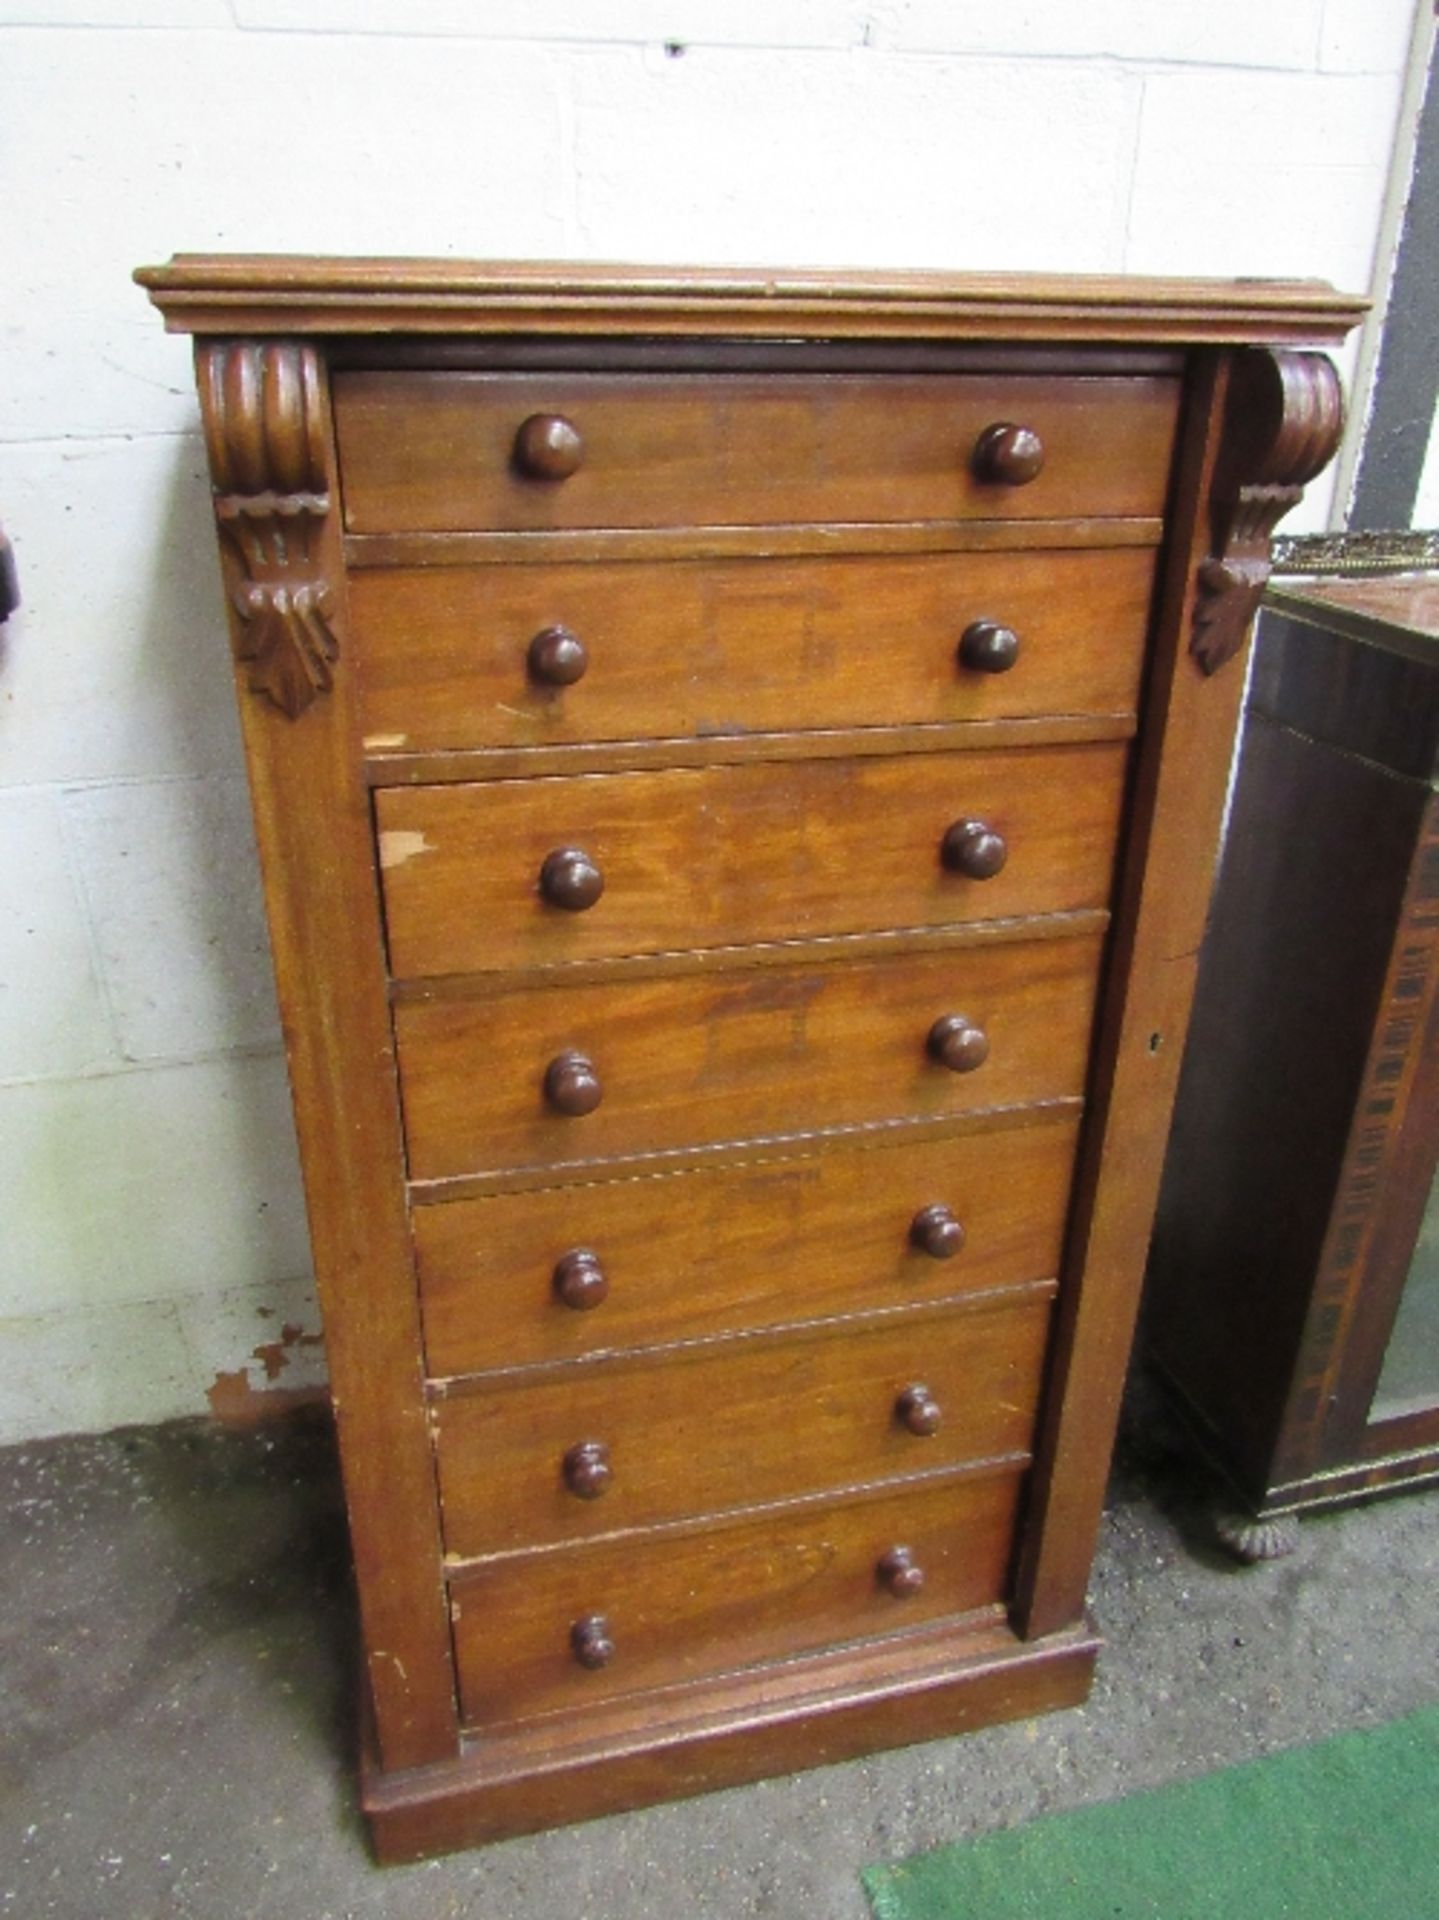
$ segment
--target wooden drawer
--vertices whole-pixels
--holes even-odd
[[[1078,1121],[1052,1120],[987,1134],[461,1201],[417,1208],[414,1216],[428,1371],[439,1376],[573,1358],[605,1351],[885,1308],[1057,1274]],[[957,1252],[947,1251],[954,1233],[941,1222],[910,1232],[919,1215],[946,1206],[964,1236]]]
[[[416,1180],[581,1162],[911,1117],[941,1116],[1083,1094],[1100,944],[1096,935],[810,966],[784,965],[400,1004],[395,1011],[410,1174]],[[953,1071],[931,1058],[927,1040],[936,1021],[957,1014],[977,1024],[989,1039],[989,1056],[976,1070]],[[592,1065],[602,1094],[598,1106],[579,1116],[558,1112],[545,1093],[553,1064],[577,1051]]]
[[[588,959],[929,926],[1107,907],[1126,759],[1124,746],[1108,745],[775,763],[390,789],[376,799],[391,972],[401,978],[564,964]]]
[[[540,1381],[496,1381],[442,1398],[435,1407],[436,1449],[447,1551],[458,1558],[474,1557],[871,1483],[975,1460],[1025,1453],[1030,1445],[1041,1361],[1050,1317],[1046,1290],[1026,1289],[1014,1302],[850,1327],[845,1334],[779,1338],[766,1344],[726,1341],[637,1358],[623,1366],[571,1365]],[[901,1396],[921,1386],[939,1412],[938,1431],[911,1432],[900,1411]],[[593,1498],[571,1490],[583,1467],[581,1448],[592,1448],[609,1483]]]
[[[368,371],[339,374],[333,385],[347,528],[354,532],[633,528],[1158,515],[1165,509],[1179,387],[1173,378],[1104,376],[616,375]],[[1000,422],[1023,424],[1041,436],[1045,456],[1039,476],[1020,486],[980,477],[974,456],[981,434]],[[521,469],[516,437],[527,420],[559,416],[570,423],[582,441],[578,468],[563,478],[535,478]]]
[[[903,1490],[717,1525],[707,1530],[523,1556],[484,1565],[452,1579],[450,1590],[463,1720],[472,1725],[530,1718],[815,1647],[901,1631],[923,1622],[994,1606],[1004,1595],[1021,1476],[1012,1474],[909,1485]],[[586,1666],[603,1655],[602,1638],[613,1650],[602,1666]]]
[[[1152,548],[1104,550],[675,562],[667,567],[608,563],[357,570],[347,583],[366,746],[377,752],[512,746],[995,719],[1046,714],[1126,714],[1134,710],[1156,560]],[[528,665],[531,642],[557,626],[576,636],[585,652],[582,676],[569,685],[548,683]],[[998,672],[974,665],[976,641],[960,654],[961,637],[981,621],[1009,628],[1019,643],[1013,664]]]

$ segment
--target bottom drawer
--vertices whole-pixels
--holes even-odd
[[[450,1585],[462,1718],[472,1726],[529,1718],[819,1647],[896,1632],[923,1622],[989,1607],[1004,1598],[1021,1474],[926,1483],[797,1513],[793,1510],[688,1533],[518,1556],[457,1575]]]

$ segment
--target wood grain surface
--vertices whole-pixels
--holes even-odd
[[[376,1745],[386,1766],[404,1768],[455,1756],[458,1746],[453,1659],[440,1570],[439,1510],[423,1387],[419,1316],[406,1209],[393,1036],[386,998],[376,859],[354,707],[354,679],[343,667],[297,719],[253,680],[253,643],[239,608],[248,586],[238,540],[221,547],[235,655],[235,681],[280,1000],[334,1411],[345,1484]],[[333,450],[323,388],[310,396],[318,418],[294,418],[303,390],[275,377],[256,391],[242,362],[228,377],[222,364],[202,389],[214,481],[253,486],[262,511],[273,509],[297,449],[318,447],[326,485],[334,484]],[[324,513],[305,547],[312,578],[342,582],[336,513]],[[343,593],[331,588],[329,615],[341,663],[346,657]],[[324,858],[316,858],[318,822],[323,822]],[[292,605],[299,590],[280,573]]]
[[[447,1552],[457,1558],[485,1556],[913,1475],[1029,1449],[1052,1287],[1035,1286],[899,1322],[854,1320],[845,1330],[717,1342],[601,1365],[569,1365],[542,1379],[482,1383],[439,1399],[433,1410]],[[566,1481],[565,1455],[586,1443],[604,1449],[612,1477],[602,1494],[581,1498]],[[917,1435],[900,1419],[896,1406],[908,1387],[924,1385],[943,1415],[937,1431]]]
[[[363,1758],[363,1802],[382,1862],[412,1860],[431,1853],[848,1759],[862,1754],[1079,1705],[1088,1694],[1099,1641],[1088,1626],[1026,1645],[982,1615],[783,1660],[469,1738],[453,1766],[383,1775],[367,1742]]]
[[[1365,305],[1317,284],[193,256],[140,273],[170,327],[195,331],[251,770],[356,1553],[366,1661],[366,1807],[386,1859],[574,1819],[1077,1701],[1095,1656],[1083,1600],[1191,990],[1241,676],[1201,674],[1189,650],[1196,605],[1267,567],[1268,480],[1231,376],[1277,343],[1341,339]],[[1270,358],[1280,440],[1309,443],[1292,359]],[[957,655],[967,626],[1012,627],[1014,646]],[[1334,382],[1306,360],[1310,395]]]
[[[1370,304],[1318,280],[1185,278],[1152,276],[786,268],[777,266],[700,268],[637,264],[193,253],[135,271],[173,331],[410,335],[620,336],[797,339],[912,339],[1120,343],[1243,343],[1268,340],[1341,340]]]
[[[710,736],[726,733],[1134,711],[1153,582],[1153,551],[1115,550],[685,561],[662,567],[601,561],[494,567],[359,569],[350,581],[350,610],[367,748],[372,752],[417,752],[486,745],[545,746],[581,741]],[[572,630],[589,654],[583,678],[571,686],[546,686],[526,668],[533,636],[556,625]],[[956,657],[963,631],[982,618],[1007,625],[1021,642],[1015,666],[998,674],[965,669]]]
[[[1107,907],[1125,767],[1125,750],[1111,744],[991,754],[924,755],[508,781],[382,791],[375,801],[391,970],[399,979],[553,965],[588,959],[1026,916]],[[1007,846],[1001,870],[985,876],[956,871],[940,857],[947,830],[963,820],[980,823]],[[547,862],[567,853],[583,854],[604,888],[590,905],[571,911],[549,898],[541,878]]]
[[[424,1180],[545,1165],[574,1169],[581,1162],[719,1142],[805,1134],[818,1128],[953,1114],[1084,1092],[1100,942],[1091,936],[807,967],[800,965],[568,988],[516,990],[491,997],[402,1004],[395,1011],[411,1178]],[[604,1089],[599,1107],[580,1118],[557,1113],[544,1100],[547,1064],[570,1049],[591,1057]],[[955,1074],[929,1059],[925,1042],[934,1021],[956,1011],[979,1023],[991,1039],[990,1059],[975,1071]]]
[[[413,1214],[429,1371],[441,1375],[550,1362],[629,1347],[799,1322],[861,1310],[900,1309],[946,1296],[1057,1273],[1078,1121],[1064,1116],[982,1135],[513,1194],[420,1207]],[[570,1308],[557,1295],[553,1273],[564,1256],[577,1247],[594,1252],[609,1290],[594,1307]],[[964,1246],[950,1257],[934,1258],[911,1241],[911,1224],[924,1207],[948,1205],[964,1231]]]
[[[1204,513],[1224,432],[1229,362],[1201,357],[1189,395],[1176,487],[1178,501],[1166,567],[1116,902],[1116,916],[1095,1054],[1095,1093],[1080,1154],[1060,1310],[1017,1569],[1016,1616],[1028,1634],[1042,1635],[1078,1620],[1083,1611],[1195,982],[1243,682],[1238,669],[1205,676],[1187,650],[1198,572],[1210,536]]]
[[[821,1646],[907,1630],[946,1616],[961,1616],[1002,1602],[1020,1477],[1013,1468],[996,1476],[916,1482],[897,1492],[774,1512],[735,1523],[492,1562],[452,1578],[450,1589],[463,1720],[474,1726],[525,1719]],[[574,1622],[596,1614],[604,1620],[616,1651],[607,1666],[589,1671],[576,1659],[570,1636]],[[923,1580],[918,1590],[896,1598],[883,1581],[881,1563],[897,1546],[906,1547]]]
[[[657,376],[345,372],[335,375],[335,411],[345,483],[345,526],[353,532],[748,525],[780,522],[1049,517],[1071,513],[1145,515],[1163,511],[1180,386],[1165,377],[791,376],[781,383],[747,375]],[[1015,486],[976,478],[970,463],[979,436],[994,423],[1017,420],[1037,430],[1045,445],[1044,471],[1031,484]],[[577,470],[564,479],[538,480],[515,470],[514,443],[523,422],[538,415],[563,417],[576,427],[585,449]]]
[[[491,566],[753,560],[830,557],[1154,548],[1163,541],[1164,523],[1160,515],[1066,515],[1060,517],[918,520],[880,522],[830,521],[699,527],[683,525],[635,528],[428,531],[348,533],[342,543],[347,565],[357,570]]]

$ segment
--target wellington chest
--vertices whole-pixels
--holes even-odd
[[[1078,1702],[1096,1657],[1085,1585],[1186,1022],[1242,678],[1238,654],[1267,571],[1268,531],[1334,450],[1342,414],[1334,370],[1305,344],[1341,340],[1361,309],[1323,286],[187,258],[140,273],[171,327],[192,333],[357,1570],[365,1649],[365,1803],[382,1858],[403,1858]]]

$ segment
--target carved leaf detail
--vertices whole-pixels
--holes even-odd
[[[316,349],[305,343],[244,341],[202,344],[197,355],[217,518],[229,561],[237,659],[248,664],[248,684],[294,720],[332,686],[339,645],[332,625],[337,595],[324,573],[320,533],[331,506],[326,483],[322,380]]]
[[[319,692],[328,691],[332,684],[332,664],[339,651],[328,623],[333,597],[327,585],[322,581],[293,587],[280,583],[245,582],[234,597],[245,626],[239,657],[250,661],[249,686],[264,693],[292,719],[299,716]]]
[[[1198,572],[1198,596],[1195,607],[1191,649],[1206,674],[1212,674],[1239,651],[1262,598],[1270,567],[1252,560],[1245,562],[1210,558],[1203,562]]]
[[[1279,519],[1299,501],[1304,487],[1331,459],[1344,424],[1342,395],[1336,371],[1325,355],[1278,349],[1249,349],[1236,356],[1228,398],[1225,428],[1211,500],[1212,552],[1199,566],[1190,647],[1202,671],[1211,675],[1241,650],[1269,578],[1271,537]]]

